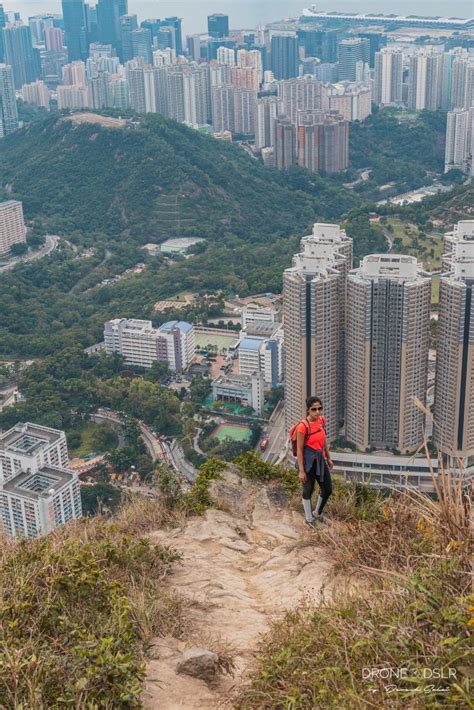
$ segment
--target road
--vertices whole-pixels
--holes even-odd
[[[266,450],[262,454],[262,459],[271,463],[276,463],[284,450],[287,442],[288,436],[286,429],[284,411],[283,401],[280,401],[273,413],[269,423],[267,435],[269,440],[269,444]]]
[[[388,247],[387,253],[391,253],[393,246],[393,238],[390,232],[389,231],[382,228],[383,235],[386,241],[387,241]]]
[[[46,235],[44,244],[41,248],[23,256],[13,258],[0,267],[0,272],[3,272],[11,270],[20,263],[28,263],[49,255],[57,248],[60,237],[56,235]]]
[[[176,472],[191,482],[194,482],[197,476],[197,469],[185,458],[184,453],[179,445],[174,441],[170,444],[156,437],[146,424],[140,421],[139,424],[143,441],[153,461],[160,461],[166,463],[174,468]],[[94,421],[111,421],[118,424],[123,424],[123,418],[115,412],[101,409],[91,417]]]
[[[189,482],[194,483],[198,474],[198,470],[186,459],[183,450],[174,440],[171,444],[164,442],[164,445],[170,458],[172,466],[176,471],[178,473],[185,477]]]

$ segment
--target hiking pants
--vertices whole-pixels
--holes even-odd
[[[320,489],[320,493],[322,500],[318,513],[322,513],[324,507],[332,492],[332,483],[330,471],[325,460],[324,465],[325,470],[322,483],[316,475],[316,463],[314,462],[309,472],[306,472],[306,480],[303,484],[303,491],[302,495],[303,499],[311,500],[314,490],[316,481],[317,481]]]

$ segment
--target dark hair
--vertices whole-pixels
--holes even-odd
[[[315,404],[318,403],[323,407],[323,405],[322,401],[319,397],[315,396],[311,396],[307,398],[306,403],[306,409],[308,414],[310,408]]]

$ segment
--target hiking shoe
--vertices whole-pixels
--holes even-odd
[[[317,522],[316,517],[315,519],[314,517],[309,520],[305,519],[305,522],[311,529],[316,530]]]
[[[320,514],[316,516],[316,521],[321,524],[325,525],[329,523],[329,521],[325,515],[321,514]]]

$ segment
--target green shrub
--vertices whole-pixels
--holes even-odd
[[[208,508],[212,506],[212,501],[209,491],[209,482],[221,478],[220,474],[226,467],[226,463],[218,459],[210,458],[200,468],[199,473],[193,486],[186,498],[185,504],[186,510],[188,514],[195,514],[202,515]]]
[[[271,464],[263,460],[257,452],[253,451],[249,451],[234,458],[234,463],[238,466],[242,474],[252,480],[256,480],[265,483],[272,481],[278,481],[289,495],[300,489],[300,483],[295,469],[291,469]]]
[[[140,696],[145,673],[144,660],[144,643],[149,641],[138,622],[135,608],[128,595],[133,586],[147,592],[149,598],[159,599],[158,580],[165,574],[177,555],[163,547],[151,545],[145,538],[134,539],[117,531],[115,526],[99,520],[71,527],[72,536],[67,538],[67,532],[34,541],[21,541],[4,549],[0,577],[3,595],[0,617],[0,708],[54,708],[58,707],[123,708],[142,707]]]

